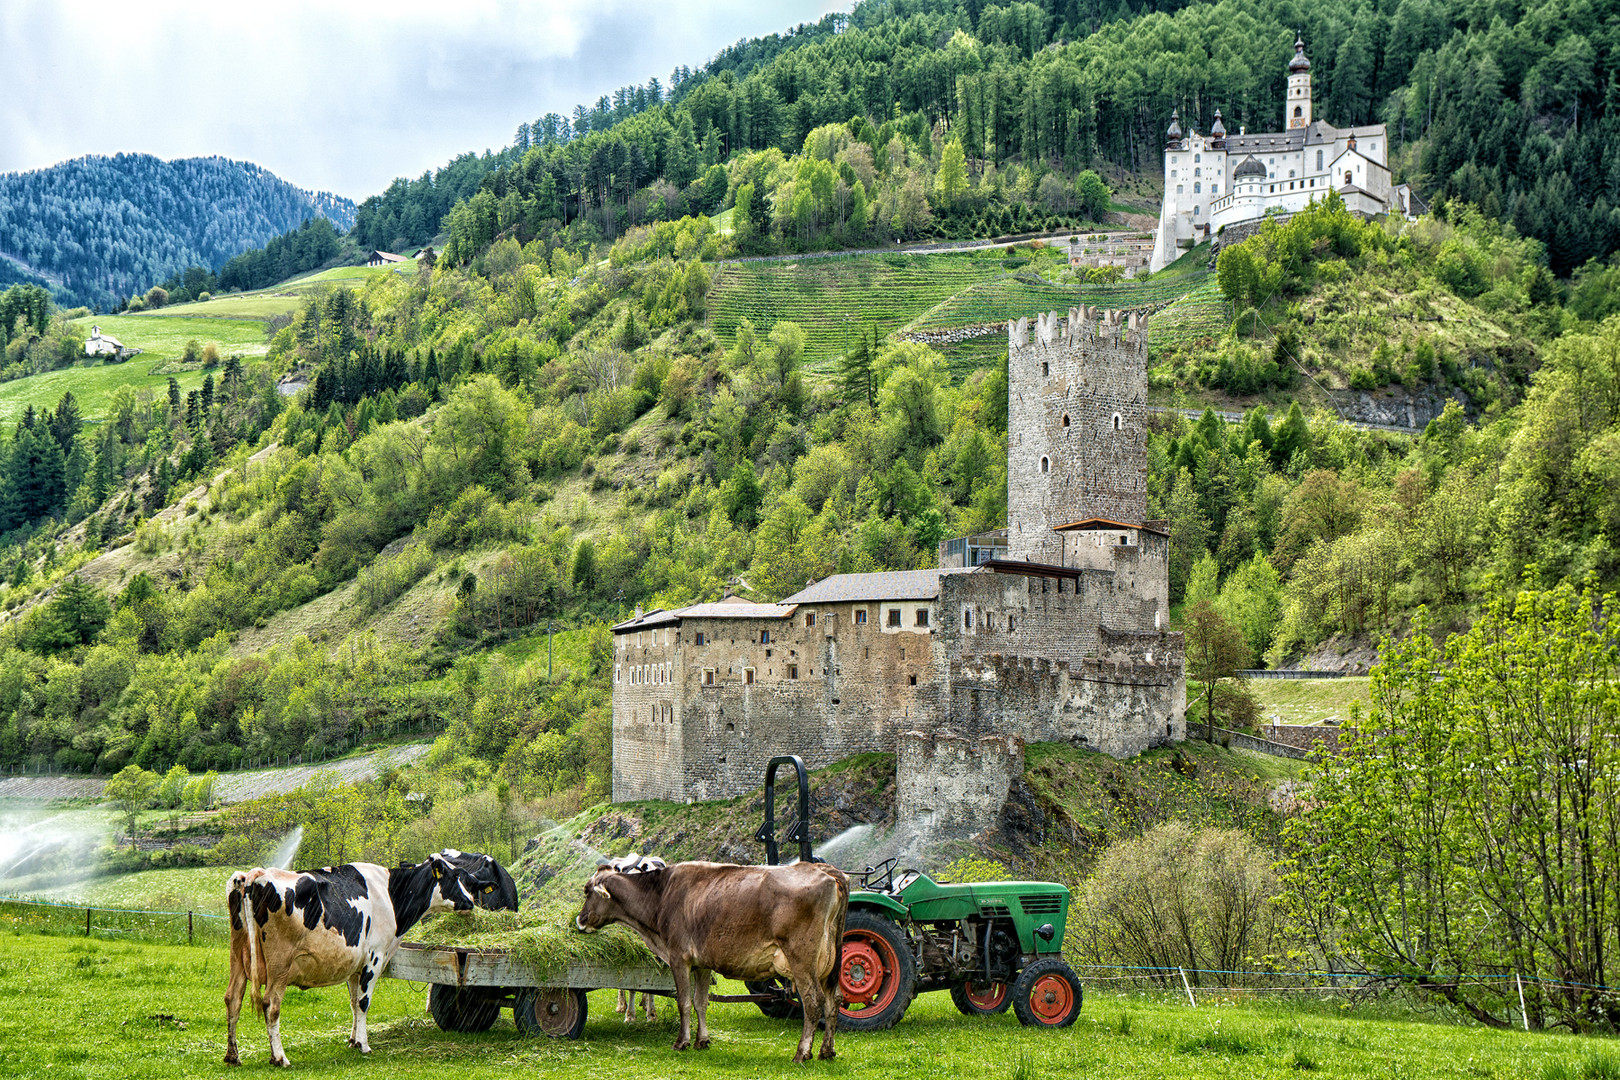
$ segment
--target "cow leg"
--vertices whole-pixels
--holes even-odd
[[[823,1036],[819,1057],[822,1061],[835,1059],[834,1037],[839,1017],[839,1004],[840,992],[838,966],[836,962],[822,984],[821,991],[823,1022]],[[834,955],[836,960],[839,951],[835,950]]]
[[[279,981],[273,983],[267,988],[265,1010],[265,1017],[270,1044],[272,1064],[288,1068],[291,1064],[284,1053],[279,1030],[279,1022],[282,1000],[287,986]]]
[[[650,992],[645,992],[642,996],[644,1014],[646,1019],[653,1022],[657,1019],[656,996]]]
[[[383,956],[374,952],[367,956],[364,966],[358,977],[358,999],[355,1011],[355,1035],[352,1041],[363,1054],[369,1054],[371,1050],[368,1042],[367,1017],[372,990],[384,965]]]
[[[242,954],[244,950],[237,948],[234,933],[230,957],[231,961],[230,978],[225,998],[228,1026],[228,1040],[224,1062],[229,1065],[240,1065],[237,1037],[237,1027],[241,1006],[247,983],[246,958]]]
[[[671,968],[679,1017],[679,1033],[673,1048],[678,1051],[687,1050],[691,1044],[692,981],[692,971],[685,962],[671,964]]]
[[[803,1017],[803,1025],[800,1040],[793,1059],[794,1063],[804,1063],[810,1059],[816,1026],[822,1017],[822,988],[819,980],[800,966],[795,966],[791,973],[794,990],[800,995]]]
[[[627,1023],[632,1017],[627,1007],[633,1000],[633,996],[628,991],[621,989],[618,993],[617,1002],[614,1009],[616,1013],[624,1014]]]
[[[694,990],[697,1030],[696,1049],[703,1050],[709,1048],[710,1044],[706,1022],[706,1013],[713,973],[707,969],[697,969],[694,973]]]
[[[351,1006],[351,1034],[349,1040],[349,1047],[354,1048],[360,1047],[360,1021],[361,1013],[359,1005],[360,997],[360,973],[356,972],[347,981]]]

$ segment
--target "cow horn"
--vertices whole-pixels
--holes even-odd
[[[597,884],[593,886],[593,891],[600,895],[611,899],[611,893],[602,884]]]

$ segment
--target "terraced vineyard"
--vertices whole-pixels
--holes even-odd
[[[821,368],[844,350],[858,332],[876,328],[883,338],[961,290],[1005,275],[1005,260],[996,256],[955,255],[872,255],[726,264],[718,269],[709,302],[709,325],[723,342],[730,342],[744,317],[763,333],[780,321],[793,321],[805,329],[807,364],[813,369]]]
[[[1044,281],[1031,271],[1007,272],[1007,260],[996,253],[939,255],[870,255],[731,264],[719,267],[710,300],[709,326],[727,343],[745,317],[764,333],[778,321],[796,321],[806,332],[806,361],[811,370],[826,370],[859,332],[877,328],[880,338],[901,331],[935,331],[997,322],[1085,304],[1107,309],[1164,308],[1151,323],[1153,347],[1213,335],[1225,325],[1213,274],[1203,269],[1132,282],[1103,285],[1060,285]],[[941,345],[957,378],[994,358],[1006,343],[986,338]]]

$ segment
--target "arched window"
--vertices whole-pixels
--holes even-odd
[[[1040,460],[1040,471],[1044,474],[1050,473],[1050,462],[1048,457],[1043,456]]]
[[[1201,216],[1201,207],[1195,206],[1193,210],[1194,216]]]
[[[1296,174],[1296,170],[1290,169],[1288,175],[1290,179],[1294,178]]]
[[[1347,185],[1353,184],[1352,173],[1347,169],[1344,174],[1344,183]]]
[[[1176,188],[1176,192],[1178,195],[1183,193],[1183,189],[1184,185],[1178,184]]]
[[[1194,168],[1194,177],[1201,177],[1201,168]]]
[[[1303,112],[1301,106],[1296,106],[1294,110],[1294,117],[1298,118],[1302,118]]]
[[[1195,154],[1194,159],[1195,163],[1201,162],[1201,154]]]
[[[1065,428],[1070,427],[1070,417],[1065,413],[1061,418],[1061,426]]]
[[[1201,181],[1194,183],[1194,194],[1201,193]]]
[[[1121,430],[1122,419],[1120,414],[1116,413],[1112,415],[1112,426],[1115,431]]]
[[[1318,149],[1316,153],[1316,168],[1318,172],[1324,169],[1324,163],[1323,150]]]

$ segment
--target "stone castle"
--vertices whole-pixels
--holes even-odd
[[[1296,37],[1293,56],[1288,63],[1284,131],[1228,135],[1218,107],[1207,135],[1193,129],[1183,132],[1178,111],[1172,111],[1164,153],[1164,197],[1150,269],[1156,271],[1175,261],[1185,251],[1235,225],[1244,234],[1269,213],[1290,214],[1336,190],[1349,210],[1367,217],[1391,213],[1413,216],[1425,209],[1407,185],[1394,185],[1388,165],[1388,139],[1385,124],[1340,128],[1313,116],[1311,68],[1302,39]]]
[[[1168,632],[1168,535],[1161,523],[1146,521],[1146,324],[1136,315],[1073,309],[1009,324],[1008,525],[1005,537],[943,544],[941,568],[830,576],[775,604],[727,599],[641,614],[614,627],[613,799],[705,800],[734,796],[758,786],[769,758],[793,752],[814,769],[859,752],[898,753],[902,813],[956,821],[999,809],[1010,780],[1021,774],[1024,741],[1068,741],[1122,758],[1186,736],[1182,635]]]

